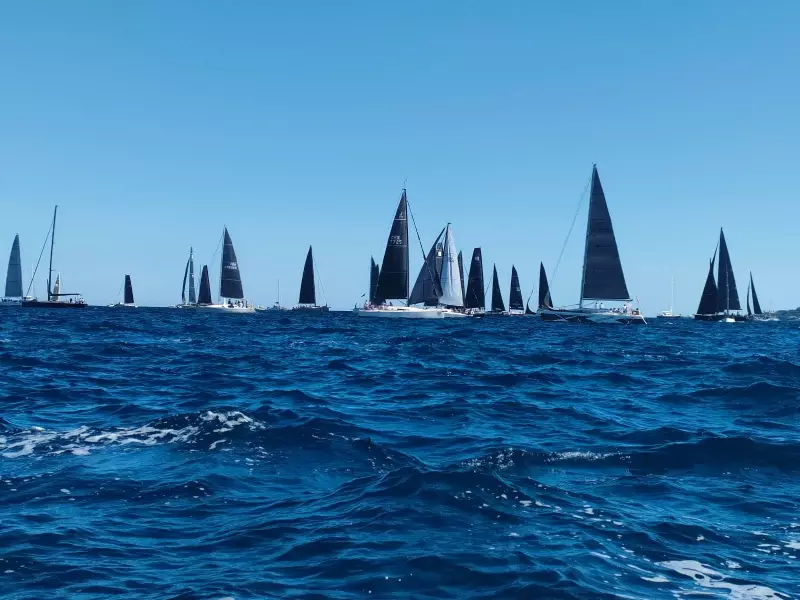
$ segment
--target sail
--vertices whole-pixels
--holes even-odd
[[[713,314],[717,312],[718,296],[718,289],[714,277],[714,263],[716,259],[716,251],[710,262],[709,269],[706,281],[698,308],[696,313],[702,315]]]
[[[194,249],[190,248],[190,254],[188,266],[189,274],[189,288],[188,295],[189,303],[192,304],[196,303],[196,295],[195,282],[194,269],[193,250]]]
[[[125,274],[124,297],[124,304],[134,304],[134,299],[131,279],[130,275]]]
[[[512,270],[510,291],[509,300],[509,310],[523,310],[524,306],[518,274],[516,268],[512,264]]]
[[[316,300],[314,274],[314,268],[312,247],[310,245],[306,258],[303,272],[299,297],[299,304],[316,305]]]
[[[724,312],[728,310],[741,310],[735,279],[731,264],[727,246],[722,228],[720,231],[718,273],[717,277],[718,293],[717,312]]]
[[[458,264],[460,283],[461,288],[462,292],[462,299],[466,293],[464,273],[463,264],[463,256],[461,251],[459,251],[458,256]]]
[[[752,313],[750,301],[750,297],[752,286],[752,274],[751,276],[751,280],[748,285],[746,297],[746,310],[747,316],[752,316],[753,313]]]
[[[445,232],[443,228],[431,248],[421,268],[408,301],[409,304],[418,304],[423,303],[434,306],[439,304],[439,300],[442,295],[441,281],[440,282],[444,250],[442,242],[442,238]]]
[[[492,297],[492,312],[503,312],[506,310],[502,296],[496,269],[496,264],[493,268]]]
[[[485,303],[484,283],[482,261],[482,253],[481,248],[474,248],[468,278],[467,288],[464,305],[467,309],[485,309]]]
[[[9,298],[19,298],[23,296],[21,258],[20,254],[19,235],[16,235],[13,242],[9,258],[5,289],[5,296]]]
[[[235,251],[230,237],[227,228],[224,228],[224,236],[221,269],[220,296],[224,298],[239,299],[243,299],[244,297],[241,278]]]
[[[393,299],[407,299],[409,290],[409,263],[407,201],[406,191],[404,188],[393,222],[380,271],[376,295],[376,302],[381,303]]]
[[[191,254],[190,257],[187,261],[184,274],[182,286],[182,291],[181,298],[183,304],[186,304],[186,288],[187,280],[191,258]]]
[[[540,262],[539,287],[539,298],[538,302],[539,308],[552,308],[553,306],[549,285],[543,263]]]
[[[593,167],[585,250],[582,300],[630,300],[620,260],[618,249],[606,200],[596,167]]]
[[[198,304],[203,305],[212,305],[211,289],[207,265],[203,265],[202,269],[198,300]]]
[[[61,283],[60,277],[60,273],[58,273],[54,284],[53,289],[52,295],[56,297],[56,298],[60,295]]]
[[[525,310],[525,314],[528,315],[532,315],[536,314],[535,312],[530,309],[528,302],[526,302]]]
[[[754,314],[759,315],[763,314],[753,282],[752,273],[750,275],[750,287],[752,295],[753,305],[753,310]]]
[[[379,268],[373,257],[371,257],[370,280],[369,302],[374,304],[375,300],[375,294],[376,294],[379,276]]]
[[[451,225],[448,223],[445,230],[443,261],[441,271],[441,283],[442,295],[439,300],[442,305],[454,307],[463,307],[463,300],[462,285],[459,277],[458,268],[457,249]]]

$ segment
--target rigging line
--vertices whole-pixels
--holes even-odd
[[[314,269],[316,273],[318,279],[325,303],[326,307],[327,305],[327,300],[326,295],[324,291],[324,287],[320,273],[316,265],[316,262],[314,262]]]
[[[52,229],[52,221],[44,242],[38,259],[29,284],[28,288],[26,292],[26,296],[29,296],[31,286],[33,286],[35,277],[48,240],[49,240]],[[50,291],[48,285],[48,296]]]
[[[418,240],[422,254],[425,267],[430,277],[432,282],[435,282],[435,278],[434,278],[427,260],[421,240],[410,205],[406,194],[406,199],[408,212],[411,217]]]
[[[581,195],[570,227],[566,238],[563,244],[555,267],[549,282],[549,286],[552,290],[552,287],[557,275],[558,269],[575,224],[584,199],[591,185],[592,178],[590,177]]]

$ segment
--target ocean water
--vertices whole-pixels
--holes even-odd
[[[546,324],[530,318],[426,322],[367,320],[349,315],[197,315],[171,310],[52,312],[10,309],[0,312],[0,598],[173,598],[178,599],[317,598],[716,598],[772,600],[800,597],[800,323],[717,324],[683,321],[628,327]]]

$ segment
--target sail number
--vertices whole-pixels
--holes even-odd
[[[403,245],[403,241],[402,236],[398,235],[390,235],[388,242],[389,245],[400,246],[398,245]]]

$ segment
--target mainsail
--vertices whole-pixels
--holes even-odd
[[[314,268],[312,248],[310,245],[306,258],[302,278],[299,299],[299,304],[312,305],[316,305],[316,300],[314,274]]]
[[[20,250],[19,239],[19,235],[16,235],[13,242],[9,258],[5,289],[5,297],[12,298],[20,298],[23,296],[22,281],[22,272]]]
[[[543,263],[540,262],[539,285],[539,289],[538,304],[539,308],[552,308],[553,306],[549,285]]]
[[[243,299],[244,297],[241,278],[235,251],[230,237],[227,228],[224,228],[224,237],[221,268],[220,296],[224,298],[237,299]]]
[[[505,305],[502,296],[496,269],[496,265],[494,265],[493,270],[492,295],[492,312],[505,312]]]
[[[462,293],[462,297],[465,297],[466,293],[464,273],[463,264],[463,258],[462,253],[463,252],[459,251],[458,256],[458,265],[460,282]]]
[[[52,296],[56,297],[57,300],[60,295],[61,286],[60,273],[59,274],[58,272],[53,288]]]
[[[373,257],[371,257],[370,277],[369,300],[370,303],[374,303],[375,301],[378,282],[379,276],[379,268]]]
[[[720,231],[719,250],[718,273],[717,278],[718,292],[717,307],[716,312],[722,313],[731,310],[741,310],[740,302],[738,294],[734,275],[731,264],[728,249],[722,229]]]
[[[509,310],[524,310],[524,306],[520,283],[516,268],[512,264],[512,270],[510,291],[509,300]]]
[[[382,303],[388,300],[397,299],[407,300],[409,289],[409,259],[408,236],[407,203],[406,189],[404,189],[394,218],[379,274],[378,284],[375,296],[376,303]]]
[[[708,274],[697,311],[697,314],[706,315],[717,313],[718,295],[718,290],[717,285],[714,279],[714,265],[716,258],[716,250],[710,262]]]
[[[587,228],[581,300],[631,300],[627,288],[609,211],[596,167],[593,168]]]
[[[457,250],[451,226],[449,222],[445,229],[445,237],[443,245],[444,249],[441,272],[441,286],[442,294],[439,301],[442,305],[453,307],[463,307],[463,302],[462,285],[458,273]]]
[[[211,289],[207,265],[203,265],[202,269],[200,286],[199,290],[198,305],[212,305]]]
[[[752,295],[753,303],[753,311],[755,315],[761,315],[763,314],[754,285],[753,281],[752,272],[750,275],[750,287]]]
[[[485,304],[484,283],[482,261],[482,253],[481,248],[474,248],[471,263],[471,265],[468,276],[468,280],[464,306],[469,309],[485,309]]]
[[[134,304],[134,299],[132,287],[131,276],[126,274],[125,276],[124,293],[124,304]]]
[[[446,230],[444,228],[437,237],[424,261],[414,285],[408,301],[409,304],[417,304],[424,303],[430,306],[438,305],[442,295],[441,278],[444,250],[442,239]]]
[[[186,305],[186,299],[187,277],[188,279],[188,292],[189,304],[195,304],[196,302],[195,282],[194,273],[193,248],[190,248],[190,255],[187,261],[185,269],[182,287],[182,303]]]

